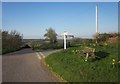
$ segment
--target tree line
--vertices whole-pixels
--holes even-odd
[[[11,32],[5,31],[1,31],[0,29],[0,33],[2,34],[2,52],[3,54],[6,53],[10,52],[15,51],[22,48],[23,44],[22,41],[23,37],[20,33],[15,30],[9,31]],[[50,47],[51,48],[58,48],[56,47],[61,48],[63,47],[63,43],[58,42],[57,38],[57,34],[54,29],[50,27],[51,28],[46,29],[46,34],[45,32],[44,37],[47,37],[45,38],[48,42],[49,40],[49,43],[45,43],[42,45],[40,46],[47,49]],[[120,34],[116,33],[100,33],[102,34],[95,35],[94,38],[96,38],[98,42],[98,43],[105,42],[109,40],[111,43],[114,39],[115,42],[115,39],[118,40],[116,37],[120,36]],[[72,39],[71,40],[71,44],[75,44],[81,42],[81,39],[79,38],[74,38]],[[87,43],[89,43],[93,42],[94,44],[94,39],[89,39],[91,40]],[[36,44],[33,45],[36,46]],[[84,40],[83,42],[85,43]],[[110,41],[109,39],[110,37]],[[0,50],[1,52],[1,48]]]

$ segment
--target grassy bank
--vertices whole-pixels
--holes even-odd
[[[46,58],[45,60],[47,64],[49,64],[50,67],[52,67],[52,70],[57,73],[64,79],[69,82],[117,82],[118,80],[118,68],[120,69],[118,66],[118,46],[116,45],[109,45],[105,46],[98,46],[94,47],[96,48],[96,54],[98,58],[99,56],[99,59],[97,59],[94,61],[88,61],[86,62],[83,58],[82,59],[80,55],[76,54],[75,55],[72,51],[76,49],[77,49],[81,50],[82,48],[80,47],[72,48],[55,53],[52,54],[47,57]],[[113,60],[114,59],[115,59],[115,63],[114,65],[112,64]]]

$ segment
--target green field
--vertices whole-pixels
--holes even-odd
[[[69,82],[118,82],[118,69],[120,69],[118,61],[118,45],[114,44],[115,45],[99,45],[95,47],[96,51],[95,55],[98,57],[99,57],[99,59],[97,58],[93,61],[86,61],[78,54],[74,54],[72,51],[76,49],[81,50],[82,50],[82,46],[80,47],[78,47],[70,48],[66,50],[62,50],[62,51],[51,54],[47,57],[45,59],[46,63],[50,66],[48,67],[53,69],[51,70],[55,72],[58,74],[65,80]],[[113,63],[113,59],[115,59],[115,64],[111,64]]]

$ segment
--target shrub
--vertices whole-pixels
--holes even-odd
[[[38,50],[40,48],[41,44],[38,42],[34,42],[30,41],[29,43],[30,47],[34,50]]]
[[[83,58],[84,58],[85,61],[89,61],[87,60],[92,61],[95,59],[95,49],[90,47],[83,47],[85,48],[80,48],[80,50],[78,49],[72,50],[73,53]]]
[[[115,44],[118,43],[118,37],[112,37],[108,39],[107,42],[107,43],[111,44]]]
[[[2,50],[3,48],[2,52],[3,54],[6,53],[11,52],[17,50],[21,48],[20,46],[22,45],[22,36],[16,31],[11,31],[10,33],[7,31],[2,31]]]
[[[97,39],[98,43],[105,42],[112,38],[112,39],[118,37],[120,34],[118,33],[99,33],[101,34],[97,34]],[[93,37],[96,38],[96,35]]]

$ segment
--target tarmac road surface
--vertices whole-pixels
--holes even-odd
[[[33,50],[29,48],[25,49],[22,49],[22,50],[7,54],[3,55],[2,58],[2,70],[3,76],[2,81],[5,82],[58,82],[58,81],[55,76],[53,76],[48,69],[45,69],[45,67],[43,67],[35,52],[31,51]],[[44,55],[45,53],[47,54],[49,53],[45,52],[44,51]]]

